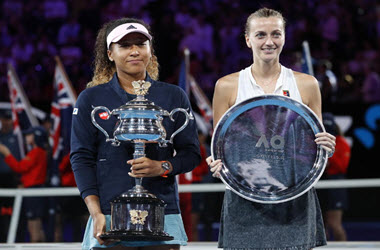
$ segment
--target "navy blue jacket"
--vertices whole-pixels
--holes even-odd
[[[91,123],[91,113],[94,107],[105,106],[111,111],[125,104],[137,96],[129,94],[122,89],[115,74],[110,82],[86,89],[79,96],[73,112],[71,140],[71,150],[70,159],[78,188],[83,199],[89,195],[95,195],[99,196],[101,208],[104,214],[110,214],[110,201],[131,188],[135,185],[135,179],[129,176],[130,166],[125,162],[133,158],[134,146],[131,142],[123,141],[119,147],[112,146],[110,142],[106,142],[106,136]],[[180,213],[178,191],[175,175],[191,171],[199,164],[200,160],[199,144],[195,120],[191,120],[186,128],[175,136],[173,145],[168,143],[168,147],[159,147],[157,143],[147,143],[145,149],[146,157],[155,160],[169,160],[174,168],[168,178],[159,177],[143,178],[142,186],[150,192],[166,202],[165,214]],[[177,86],[153,80],[148,75],[145,80],[152,83],[146,98],[169,112],[175,108],[191,109],[189,101],[183,90]],[[167,140],[185,121],[184,113],[178,112],[174,114],[175,123],[165,116],[162,124],[165,128],[167,133]],[[106,130],[112,139],[113,133],[117,120],[116,116],[112,116],[107,120],[99,119],[99,113],[105,112],[100,110],[95,115],[97,123]],[[173,156],[175,150],[176,154]]]

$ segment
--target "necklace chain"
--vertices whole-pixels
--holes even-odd
[[[262,83],[264,87],[268,87],[271,83],[272,85],[273,80],[277,79],[281,72],[281,70],[279,70],[269,81],[265,81],[265,82],[261,80],[259,81],[258,80],[256,77],[254,77],[256,81],[257,83],[261,82],[259,83]],[[254,76],[254,74],[252,75]]]

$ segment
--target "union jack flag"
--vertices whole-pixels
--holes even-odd
[[[23,158],[25,157],[24,143],[23,141],[22,130],[26,130],[32,126],[37,126],[39,125],[38,121],[34,115],[33,115],[30,103],[23,89],[15,70],[11,64],[8,64],[8,73],[7,71],[8,85],[12,112],[13,128],[14,133],[17,137],[19,147],[20,157]]]
[[[72,86],[58,57],[56,57],[56,63],[54,78],[54,97],[51,106],[51,113],[52,127],[49,140],[52,150],[52,176],[59,176],[59,166],[63,158],[70,153],[70,146],[71,124],[73,108],[77,98]],[[52,179],[51,181],[53,186],[57,185]]]
[[[188,49],[184,49],[184,59],[181,64],[180,68],[179,81],[179,85],[187,94],[189,98],[191,93],[193,94],[196,104],[199,110],[201,116],[196,116],[196,121],[199,129],[204,133],[212,135],[212,123],[213,113],[211,104],[209,100],[201,88],[195,80],[193,76],[189,72],[189,60],[190,52]]]

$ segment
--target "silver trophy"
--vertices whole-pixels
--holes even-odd
[[[91,114],[92,122],[106,137],[106,142],[111,142],[113,146],[119,146],[122,141],[130,141],[134,143],[134,151],[133,155],[134,159],[140,158],[145,156],[145,143],[158,143],[160,147],[166,147],[168,143],[173,143],[173,138],[187,126],[190,120],[194,119],[193,115],[185,109],[181,108],[173,109],[170,113],[143,97],[148,93],[151,83],[146,81],[141,80],[132,82],[137,97],[116,109],[111,111],[106,107],[102,106],[94,107]],[[111,229],[100,237],[104,239],[137,240],[171,240],[174,238],[163,231],[164,227],[164,213],[165,203],[142,187],[142,178],[135,178],[135,186],[111,201]],[[169,140],[166,139],[166,131],[162,124],[164,117],[167,116],[174,122],[173,115],[177,112],[182,112],[186,118],[185,123],[177,130],[172,134]],[[98,110],[102,110],[107,113],[106,120],[108,120],[111,115],[115,115],[118,120],[111,139],[108,134],[95,120],[95,115]]]
[[[316,133],[324,131],[324,127],[312,110],[303,104],[288,97],[276,95],[264,95],[249,99],[237,104],[229,109],[218,122],[213,135],[211,148],[213,159],[221,159],[223,164],[221,175],[222,181],[235,193],[246,199],[261,203],[279,203],[288,201],[296,198],[303,194],[313,187],[322,175],[328,159],[326,150],[319,146],[314,141]]]

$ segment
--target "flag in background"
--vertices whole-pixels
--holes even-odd
[[[190,88],[195,98],[196,102],[197,105],[203,118],[204,118],[205,122],[210,124],[211,126],[211,122],[213,117],[212,107],[210,102],[206,95],[205,95],[203,91],[192,76],[189,76]]]
[[[8,85],[10,96],[11,108],[12,112],[13,128],[14,133],[17,137],[19,147],[20,157],[23,158],[25,157],[24,143],[23,139],[22,130],[25,130],[33,126],[37,126],[39,125],[38,121],[32,112],[31,105],[26,95],[18,77],[15,70],[11,64],[8,64],[8,71],[7,75],[8,79]]]
[[[197,126],[203,133],[208,134],[212,134],[212,115],[213,117],[212,108],[210,102],[205,94],[193,77],[189,72],[189,61],[190,51],[186,48],[184,51],[184,59],[181,65],[179,77],[179,86],[186,92],[190,100],[190,93],[192,93],[195,99],[195,101],[201,115],[196,117]]]
[[[189,79],[189,59],[190,51],[186,48],[185,47],[184,54],[184,59],[181,64],[179,76],[179,81],[178,85],[185,91],[189,98],[190,94]]]
[[[67,157],[70,152],[71,119],[74,105],[77,97],[67,76],[63,66],[59,58],[55,57],[56,63],[53,87],[54,91],[53,100],[51,106],[51,115],[52,127],[49,140],[52,150],[51,181],[51,185],[56,186],[60,182],[57,178],[59,175],[59,167],[64,158]]]
[[[312,60],[308,41],[303,41],[302,46],[302,72],[310,75],[314,76],[314,74]]]
[[[193,111],[195,119],[197,125],[198,131],[201,131],[203,135],[208,135],[212,136],[212,128],[211,123],[207,123],[203,117],[199,114]]]

